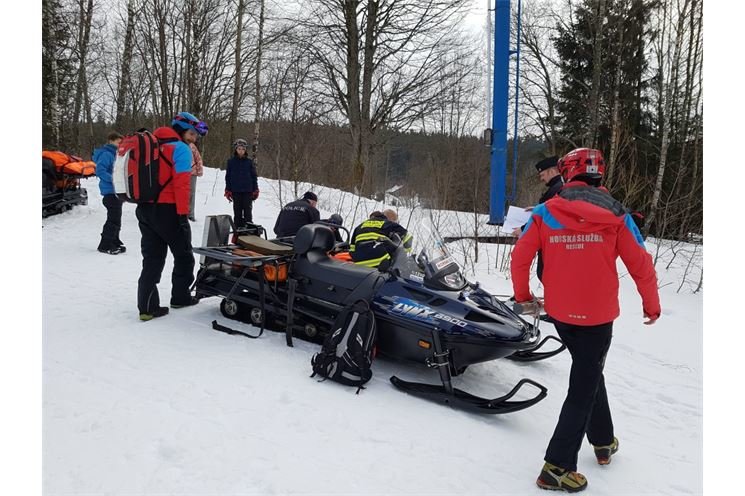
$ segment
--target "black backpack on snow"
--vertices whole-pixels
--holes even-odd
[[[368,382],[372,376],[371,366],[376,334],[376,328],[374,314],[365,300],[360,300],[344,308],[335,321],[332,329],[325,339],[320,352],[314,355],[311,361],[313,371],[312,378],[316,375],[347,385],[358,387],[357,394],[364,384]]]

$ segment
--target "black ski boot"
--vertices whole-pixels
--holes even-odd
[[[160,317],[167,315],[169,313],[169,309],[166,307],[157,307],[154,311],[146,313],[140,313],[139,317],[141,321],[148,321]]]
[[[171,308],[178,309],[186,307],[195,305],[199,303],[199,299],[195,296],[191,296],[190,299],[184,302],[175,302],[172,300],[170,304]]]

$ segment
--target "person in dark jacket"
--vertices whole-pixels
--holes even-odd
[[[321,219],[320,222],[327,224],[331,229],[333,231],[336,242],[339,243],[343,242],[341,235],[337,226],[343,226],[343,218],[338,214],[333,214],[327,219]]]
[[[110,132],[107,138],[109,143],[94,150],[92,159],[96,164],[96,174],[99,179],[99,187],[107,213],[107,218],[102,230],[100,243],[97,248],[99,252],[114,255],[124,253],[126,249],[119,237],[121,228],[122,202],[115,193],[112,176],[114,163],[116,158],[118,146],[123,137],[118,132]]]
[[[244,139],[237,139],[233,144],[234,155],[227,161],[225,196],[229,202],[233,202],[234,220],[236,227],[245,227],[247,223],[253,223],[252,212],[252,202],[259,198],[258,177],[255,165],[252,159],[248,157],[248,142]]]
[[[304,193],[303,197],[284,206],[281,210],[276,221],[274,228],[274,232],[278,238],[291,237],[296,235],[298,230],[303,226],[320,220],[320,212],[316,209],[317,201],[317,195],[311,191]]]
[[[636,225],[624,206],[599,185],[605,166],[601,151],[584,148],[572,151],[560,160],[558,166],[567,183],[556,196],[534,209],[530,220],[512,252],[511,271],[515,300],[533,313],[540,310],[540,304],[530,292],[529,281],[530,266],[539,248],[546,262],[544,275],[545,307],[572,359],[567,396],[544,458],[545,463],[536,482],[541,488],[574,492],[586,489],[587,479],[577,471],[578,454],[585,434],[593,446],[597,464],[604,465],[610,463],[612,455],[618,451],[619,443],[615,436],[603,373],[605,360],[611,344],[613,322],[620,314],[618,297],[619,281],[616,262],[619,255],[635,283],[642,300],[642,312],[646,325],[651,325],[661,316],[661,310],[654,265]]]
[[[539,178],[546,186],[547,190],[542,195],[538,201],[538,204],[544,203],[555,196],[562,188],[565,182],[563,177],[560,173],[558,167],[558,162],[559,158],[556,155],[539,161],[535,166],[538,172]]]
[[[407,252],[411,251],[412,237],[405,228],[398,223],[398,215],[394,210],[388,209],[382,212],[376,211],[371,213],[369,218],[356,227],[351,237],[350,252],[352,259],[356,264],[376,269],[382,265],[390,263],[391,256],[396,248],[391,238],[394,233],[399,236]]]
[[[168,314],[169,308],[161,307],[157,285],[160,281],[169,248],[173,256],[172,286],[170,308],[181,308],[197,304],[199,300],[189,292],[194,278],[193,270],[195,263],[191,242],[191,230],[188,218],[190,204],[190,185],[193,159],[191,150],[187,142],[197,138],[199,119],[187,112],[181,112],[174,117],[170,127],[159,127],[152,133],[159,139],[161,153],[173,167],[161,167],[159,181],[163,188],[155,203],[138,203],[136,213],[142,237],[141,248],[143,259],[141,275],[138,281],[138,308],[142,322]]]
[[[538,172],[539,179],[546,185],[547,189],[540,197],[538,204],[544,203],[558,194],[564,184],[564,180],[557,167],[559,157],[553,156],[544,159],[535,164],[535,167]],[[542,282],[543,266],[543,258],[538,251],[537,262],[537,268],[536,270],[538,279]],[[519,237],[526,226],[525,225],[520,228],[516,228],[512,234]]]

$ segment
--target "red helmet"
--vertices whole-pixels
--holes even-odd
[[[568,153],[558,161],[557,167],[567,183],[576,177],[583,175],[592,178],[600,178],[604,174],[605,168],[605,162],[601,151],[596,149],[584,148],[578,148]]]

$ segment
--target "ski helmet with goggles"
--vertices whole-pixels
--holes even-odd
[[[179,133],[190,129],[196,132],[201,135],[197,128],[200,123],[199,119],[193,115],[187,112],[179,112],[173,119],[171,123],[171,127]]]
[[[248,149],[248,143],[245,139],[239,138],[241,139],[237,139],[233,144],[233,147],[234,151],[239,147],[244,147],[242,148]]]
[[[586,148],[578,148],[568,153],[558,161],[557,166],[565,181],[568,182],[579,176],[585,176],[589,178],[596,179],[601,178],[605,171],[605,164],[601,150]]]

